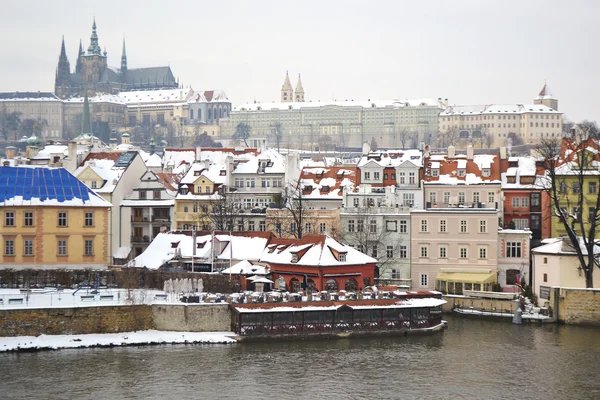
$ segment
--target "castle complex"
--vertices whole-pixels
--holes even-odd
[[[95,19],[94,19],[90,41],[90,45],[85,53],[81,41],[79,47],[75,72],[71,72],[70,64],[66,54],[64,38],[63,37],[55,81],[55,94],[61,98],[67,98],[73,96],[82,96],[86,94],[92,96],[99,92],[112,94],[135,89],[164,89],[177,88],[178,84],[169,66],[142,68],[128,68],[125,40],[123,44],[120,69],[107,66],[107,51],[100,48]]]

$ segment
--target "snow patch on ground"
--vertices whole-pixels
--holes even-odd
[[[173,332],[148,330],[144,331],[104,334],[58,335],[4,337],[0,338],[0,352],[31,350],[51,350],[71,348],[103,347],[137,345],[162,344],[177,344],[196,343],[225,344],[236,343],[236,339],[231,339],[235,334],[231,332]]]

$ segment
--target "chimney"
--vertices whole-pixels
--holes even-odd
[[[505,160],[507,157],[507,151],[506,147],[500,147],[500,158],[501,160]]]
[[[73,173],[77,168],[78,161],[77,156],[77,142],[73,141],[69,141],[71,142],[68,142],[68,153],[67,157],[68,159],[66,164],[65,165],[66,169],[70,172]]]
[[[467,147],[467,159],[469,160],[473,160],[474,156],[474,150],[472,144],[469,144]]]
[[[368,142],[364,142],[363,144],[362,151],[363,155],[368,155],[370,153],[371,149],[370,144]]]
[[[444,100],[444,104],[447,108],[448,106],[448,98],[445,98]]]
[[[6,149],[6,156],[8,160],[11,160],[15,158],[17,148],[13,146],[8,146]]]
[[[201,147],[196,147],[196,150],[195,161],[201,161]]]
[[[454,158],[455,156],[455,150],[454,146],[450,145],[448,148],[448,157],[450,158]]]
[[[233,157],[229,154],[226,158],[225,162],[226,166],[226,186],[232,187],[231,186],[233,185],[232,172],[234,168],[233,165]]]

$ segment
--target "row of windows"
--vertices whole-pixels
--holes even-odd
[[[468,233],[468,220],[460,220],[459,227],[459,233]],[[487,220],[479,220],[478,229],[478,233],[487,233]],[[439,220],[439,227],[438,232],[443,233],[448,233],[447,220]],[[426,233],[429,232],[429,221],[424,219],[425,220],[421,220],[420,227],[420,232]]]
[[[408,192],[404,192],[402,195],[402,204],[400,205],[407,206],[413,206],[415,203],[415,193]],[[376,203],[374,198],[372,197],[362,198],[362,207],[374,207]],[[361,207],[361,202],[359,197],[353,197],[353,207]],[[381,198],[377,198],[377,206],[380,207],[384,204],[384,198],[380,197]]]
[[[475,116],[466,116],[464,117],[460,116],[446,117],[442,117],[442,121],[460,120],[461,118],[465,120],[477,121],[482,120],[491,120],[495,119],[502,120],[510,119],[517,120],[517,115],[509,115],[499,115],[495,116],[491,115],[477,115]],[[551,114],[545,115],[545,119],[560,119],[560,115]],[[532,114],[530,119],[544,119],[544,115],[536,114]]]
[[[242,187],[252,188],[256,187],[256,180],[253,178],[235,178],[234,183],[234,188],[244,188]],[[281,179],[274,179],[262,178],[260,181],[262,188],[269,187],[282,187],[283,183]]]
[[[407,233],[407,220],[399,220],[401,221],[385,221],[386,232],[394,232]],[[347,225],[347,232],[364,232],[365,228],[365,219],[357,219],[359,220],[349,219]],[[377,233],[378,229],[377,220],[370,220],[368,226],[370,233]],[[398,227],[398,223],[399,222],[399,229]]]
[[[24,256],[34,256],[34,238],[24,238],[22,242],[22,250]],[[4,256],[15,256],[16,252],[15,239],[12,238],[4,240]],[[57,239],[57,255],[62,256],[68,256],[68,239]],[[83,251],[85,256],[94,256],[94,239],[84,239],[84,247]]]
[[[438,200],[438,192],[430,191],[429,194],[429,202],[433,204],[437,204]],[[472,192],[472,203],[480,203],[483,199],[480,192]],[[442,204],[450,204],[451,196],[451,192],[442,192]],[[466,192],[458,192],[457,201],[458,204],[464,204],[466,201]],[[488,192],[487,200],[489,204],[495,203],[495,192]],[[459,173],[460,176],[460,170]]]
[[[443,246],[438,248],[438,257],[443,259],[448,258],[448,247]],[[423,244],[420,248],[420,258],[429,258],[429,246]],[[458,254],[460,259],[468,259],[468,247],[459,247]],[[487,247],[478,247],[478,259],[487,259]]]
[[[153,199],[156,200],[160,200],[161,198],[161,190],[153,190],[152,193]],[[139,195],[139,199],[148,199],[148,196],[147,191],[143,190],[139,190],[141,191],[138,191]]]
[[[16,211],[5,211],[4,226],[7,227],[15,227],[17,222],[16,219]],[[34,227],[34,211],[27,211],[23,213],[23,227]],[[68,227],[68,212],[64,211],[59,211],[57,215],[57,225],[60,227]],[[94,212],[85,212],[84,219],[84,227],[94,227]]]
[[[598,189],[597,184],[597,182],[588,182],[588,194],[596,194]],[[568,192],[568,186],[567,182],[563,180],[559,184],[559,190],[561,194],[567,194]],[[581,193],[581,187],[580,182],[574,182],[571,186],[573,193],[577,194]]]
[[[361,244],[357,245],[350,244],[351,247],[354,248],[363,253],[365,253],[369,250],[372,257],[377,258],[379,255],[378,247],[379,248],[378,244],[374,244],[370,246],[369,245],[370,249],[365,249],[365,246]],[[397,258],[402,259],[408,259],[408,247],[405,245],[400,245],[397,249]],[[391,259],[396,258],[396,252],[393,245],[386,245],[385,254],[386,258]]]

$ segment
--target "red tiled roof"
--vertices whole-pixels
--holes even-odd
[[[301,171],[300,180],[306,179],[314,181],[316,185],[321,186],[321,193],[325,196],[329,195],[329,193],[337,189],[341,189],[341,183],[346,179],[353,181],[354,186],[356,186],[357,172],[357,168],[353,166],[345,167],[306,167]],[[335,185],[329,185],[329,189],[327,192],[323,192],[321,183],[324,179],[328,179],[331,178],[335,179]],[[337,194],[340,198],[343,194],[343,191],[339,190]],[[313,187],[310,192],[312,193],[317,187]],[[322,174],[318,174],[318,170],[322,171]]]
[[[95,160],[111,160],[116,162],[122,154],[123,153],[117,152],[90,152],[86,157],[81,163],[80,165],[84,165],[86,161]]]
[[[180,178],[177,174],[163,173],[156,173],[156,175],[160,183],[168,189],[173,191],[177,190],[177,186],[179,182]]]
[[[490,154],[493,158],[490,167],[490,176],[486,177],[483,176],[483,172],[479,167],[479,165],[472,160],[468,160],[463,156],[451,158],[444,154],[444,160],[428,158],[424,160],[427,169],[431,170],[431,162],[438,162],[440,165],[439,172],[439,176],[435,177],[430,174],[426,175],[423,179],[427,182],[435,182],[440,181],[440,176],[446,175],[461,181],[466,181],[466,174],[473,174],[483,181],[495,181],[501,179],[501,172],[499,155],[494,154]],[[458,165],[460,160],[465,161],[466,163],[466,167],[465,176],[461,177],[458,174]]]

